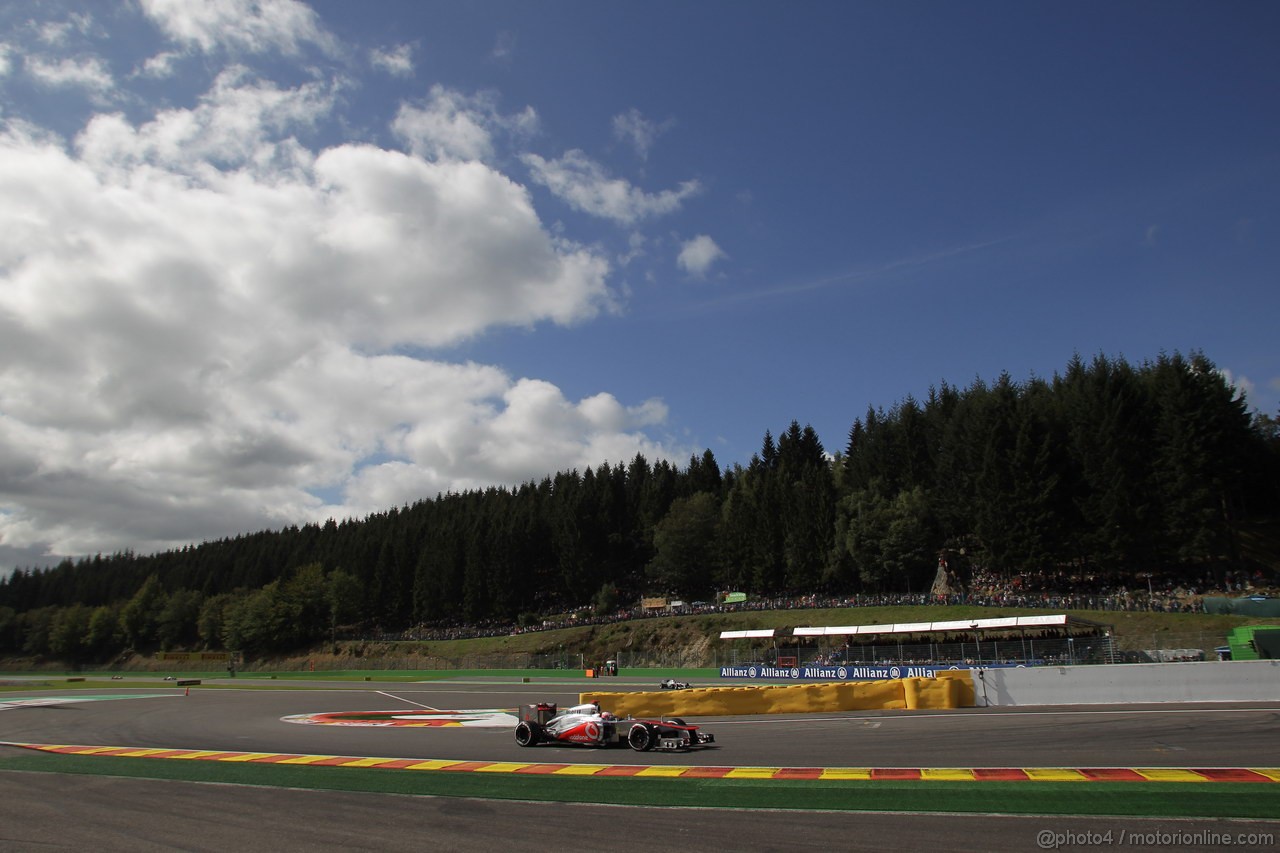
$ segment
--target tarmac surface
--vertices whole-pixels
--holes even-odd
[[[380,727],[294,724],[283,717],[340,712],[506,709],[537,700],[575,705],[579,692],[596,683],[457,682],[315,684],[323,690],[182,689],[157,680],[155,689],[115,689],[109,681],[78,691],[38,690],[48,704],[7,706],[20,696],[0,693],[0,741],[18,742],[480,761],[779,767],[943,768],[948,767],[1280,767],[1280,702],[1201,705],[1091,706],[688,718],[716,735],[716,747],[687,753],[646,753],[550,745],[521,750],[508,727]],[[1045,830],[1072,840],[1116,826],[1186,834],[1205,829],[1270,832],[1280,840],[1280,822],[1020,816],[978,815],[829,813],[572,805],[279,789],[0,771],[0,848],[7,850],[403,849],[490,850],[507,845],[566,846],[615,851],[685,848],[704,850],[908,849],[1036,850]],[[657,689],[656,683],[609,680],[609,690]],[[1201,845],[1156,845],[1165,849],[1222,849],[1220,842]],[[130,695],[128,700],[73,701],[107,695]]]

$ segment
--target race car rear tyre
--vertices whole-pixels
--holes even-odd
[[[637,723],[628,731],[627,742],[631,749],[642,752],[651,750],[655,745],[657,738],[656,732],[648,725],[643,723]]]
[[[518,745],[525,747],[531,747],[537,745],[542,739],[541,727],[535,722],[525,721],[521,721],[517,726],[515,730],[515,739]]]

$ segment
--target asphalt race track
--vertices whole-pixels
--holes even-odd
[[[283,723],[286,716],[332,712],[509,709],[529,701],[576,704],[579,691],[596,683],[525,684],[470,681],[339,685],[297,690],[175,688],[158,681],[155,689],[113,690],[105,680],[101,689],[38,692],[43,697],[126,694],[136,698],[4,707],[21,696],[0,693],[0,741],[477,761],[762,767],[1272,767],[1280,765],[1280,703],[984,709],[707,718],[689,719],[716,735],[716,748],[686,753],[647,753],[547,745],[521,750],[508,727],[360,727]],[[0,849],[265,849],[492,850],[501,845],[588,845],[588,849],[631,850],[690,848],[705,850],[910,849],[1036,850],[1038,832],[1104,832],[1103,827],[1146,825],[1173,832],[1176,819],[785,812],[616,807],[293,790],[0,771]],[[1187,820],[1177,830],[1232,827],[1280,834],[1280,821],[1213,821]],[[608,690],[656,689],[657,684],[609,680]]]
[[[565,706],[576,703],[582,683],[540,686],[490,683],[370,684],[326,690],[184,690],[159,683],[156,690],[111,691],[105,681],[102,693],[168,696],[9,709],[0,714],[0,740],[7,741],[470,760],[753,766],[960,767],[1206,767],[1280,764],[1280,702],[1228,705],[1078,706],[1067,708],[998,708],[913,712],[901,711],[690,719],[717,736],[716,747],[689,753],[639,753],[546,745],[530,750],[519,749],[507,728],[390,728],[298,725],[280,722],[286,716],[319,712],[511,709],[524,702],[553,701]]]

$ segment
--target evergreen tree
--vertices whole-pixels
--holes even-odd
[[[120,649],[121,637],[119,616],[115,607],[107,604],[93,608],[84,640],[85,650],[89,656],[101,660],[106,658]]]
[[[154,574],[149,576],[145,582],[124,607],[121,613],[121,626],[124,632],[126,641],[134,648],[141,648],[154,642],[157,623],[166,598],[158,577]]]
[[[891,498],[885,496],[880,489],[870,488],[852,494],[843,499],[840,526],[843,536],[843,546],[858,574],[863,588],[875,592],[894,590],[926,592],[926,576],[931,577],[939,544],[931,520],[923,490],[918,487]]]
[[[1002,374],[981,405],[980,433],[984,436],[980,465],[974,479],[974,502],[973,531],[982,543],[989,567],[1005,574],[1020,568],[1023,555],[1015,543],[1024,530],[1014,530],[1012,522],[1022,507],[1014,507],[1017,484],[1026,474],[1017,467],[1019,460],[1015,453],[1018,437],[1018,389],[1007,374]]]
[[[165,650],[194,645],[198,638],[198,624],[202,601],[201,593],[191,590],[178,590],[167,597],[157,613],[155,635],[160,647]]]
[[[1160,516],[1157,490],[1148,475],[1150,468],[1145,462],[1153,442],[1151,407],[1130,365],[1098,355],[1086,371],[1077,359],[1069,368],[1065,381],[1072,453],[1081,475],[1076,501],[1084,522],[1081,539],[1084,554],[1091,560],[1110,568],[1150,568],[1156,556],[1153,546],[1155,522]]]
[[[784,570],[783,588],[799,593],[815,591],[820,585],[832,542],[836,499],[833,475],[823,447],[811,425],[801,428],[795,420],[778,442],[779,465],[772,475],[783,498],[777,509],[781,523],[782,555]]]
[[[719,561],[720,569],[719,586],[728,591],[738,591],[751,589],[752,568],[754,561],[752,535],[757,515],[753,482],[742,470],[733,477],[734,482],[721,507],[720,529],[721,529]]]
[[[56,610],[50,626],[49,639],[49,653],[62,660],[77,662],[83,659],[87,650],[86,643],[92,613],[91,609],[81,604],[77,603]]]
[[[708,596],[720,574],[717,564],[719,532],[719,507],[714,496],[703,490],[687,498],[676,499],[666,517],[657,526],[654,532],[655,554],[648,567],[650,587],[653,591],[672,592],[685,597],[698,598]]]
[[[235,649],[235,647],[224,645],[226,636],[226,611],[237,597],[229,593],[220,593],[204,599],[197,618],[197,633],[202,646],[207,649]]]
[[[696,456],[691,456],[686,476],[689,494],[704,492],[714,495],[718,495],[722,484],[720,468],[711,450],[707,449],[700,457]]]
[[[1239,484],[1245,479],[1244,462],[1251,422],[1242,398],[1238,398],[1211,362],[1198,353],[1188,360],[1177,354],[1171,357],[1162,354],[1150,372],[1157,407],[1156,452],[1152,460],[1163,501],[1163,541],[1170,543],[1171,557],[1181,560],[1206,559],[1225,554],[1238,555],[1238,542],[1233,522],[1239,502]]]

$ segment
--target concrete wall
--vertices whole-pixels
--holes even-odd
[[[998,706],[1184,702],[1207,702],[1280,700],[1280,660],[1204,662],[992,669],[975,674],[976,704]]]

